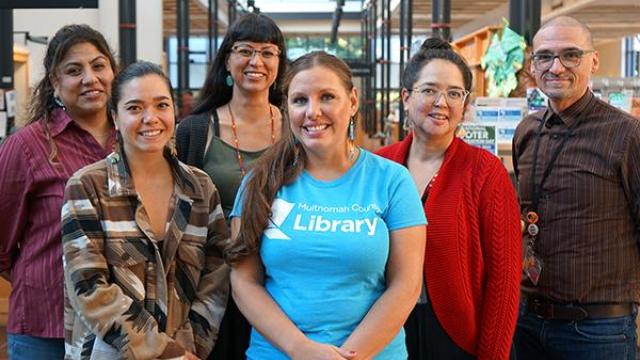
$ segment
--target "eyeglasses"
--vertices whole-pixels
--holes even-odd
[[[579,66],[584,55],[595,52],[593,50],[568,49],[562,51],[557,55],[550,52],[541,52],[533,54],[532,59],[533,64],[536,70],[541,71],[545,71],[551,68],[556,58],[558,58],[561,64],[566,68],[573,68]]]
[[[466,99],[469,94],[469,91],[462,89],[458,89],[440,90],[436,88],[430,87],[419,88],[409,90],[417,94],[421,97],[426,101],[432,103],[436,103],[442,94],[445,98],[445,100],[449,106],[459,106],[463,105]]]
[[[276,58],[280,53],[279,49],[274,47],[270,47],[264,48],[260,50],[256,49],[251,46],[247,45],[234,45],[231,50],[234,53],[244,58],[253,58],[256,53],[260,55],[264,60],[270,60]]]

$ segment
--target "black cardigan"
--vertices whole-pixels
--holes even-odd
[[[176,130],[176,149],[179,160],[189,165],[202,169],[203,167],[204,155],[209,128],[208,123],[209,113],[203,113],[191,115],[183,119],[179,124]]]

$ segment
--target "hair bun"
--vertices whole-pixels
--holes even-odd
[[[452,50],[451,44],[442,39],[438,38],[428,38],[423,42],[421,46],[421,50]]]

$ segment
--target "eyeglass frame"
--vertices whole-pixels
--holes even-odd
[[[548,66],[544,68],[539,68],[539,63],[535,57],[543,54],[535,53],[531,55],[531,61],[534,67],[538,71],[546,71],[550,69],[553,65],[556,58],[557,58],[561,65],[566,68],[569,69],[575,68],[580,66],[582,62],[583,57],[588,54],[595,52],[597,50],[591,49],[587,50],[577,49],[568,49],[564,49],[558,53],[548,52],[552,57],[550,61]],[[562,59],[562,55],[568,52],[576,52],[579,56],[578,62],[575,65],[567,66]]]
[[[231,52],[238,55],[243,58],[252,59],[258,53],[263,60],[269,60],[273,59],[278,58],[282,51],[275,45],[266,47],[262,49],[257,49],[252,46],[248,44],[236,44],[231,47]],[[245,56],[239,53],[237,49],[241,47],[251,49],[252,52],[250,56]],[[263,51],[267,50],[271,51],[273,48],[274,56],[272,57],[266,57],[263,55]]]
[[[410,89],[406,89],[410,92],[418,93],[423,96],[425,96],[423,91],[427,89],[432,89],[437,91],[433,99],[432,104],[435,104],[439,100],[440,96],[444,96],[446,102],[448,106],[453,106],[449,101],[448,91],[454,90],[458,91],[462,91],[463,95],[460,105],[464,105],[466,100],[470,94],[470,91],[460,88],[453,89],[443,90],[438,89],[427,86],[421,88],[419,87],[414,88]],[[458,104],[453,104],[456,105]]]

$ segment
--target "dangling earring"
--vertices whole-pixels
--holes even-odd
[[[225,79],[225,82],[228,87],[232,87],[234,83],[233,77],[232,77],[230,73],[229,72]]]
[[[355,147],[354,143],[355,137],[355,121],[353,116],[352,116],[349,123],[348,134],[349,146],[349,150],[348,157],[350,161],[353,161],[355,156]]]
[[[66,111],[66,107],[62,101],[58,96],[58,95],[54,93],[53,98],[54,103],[60,108],[61,108]]]
[[[353,142],[355,138],[354,120],[353,117],[350,119],[348,131],[348,137],[351,142]]]

